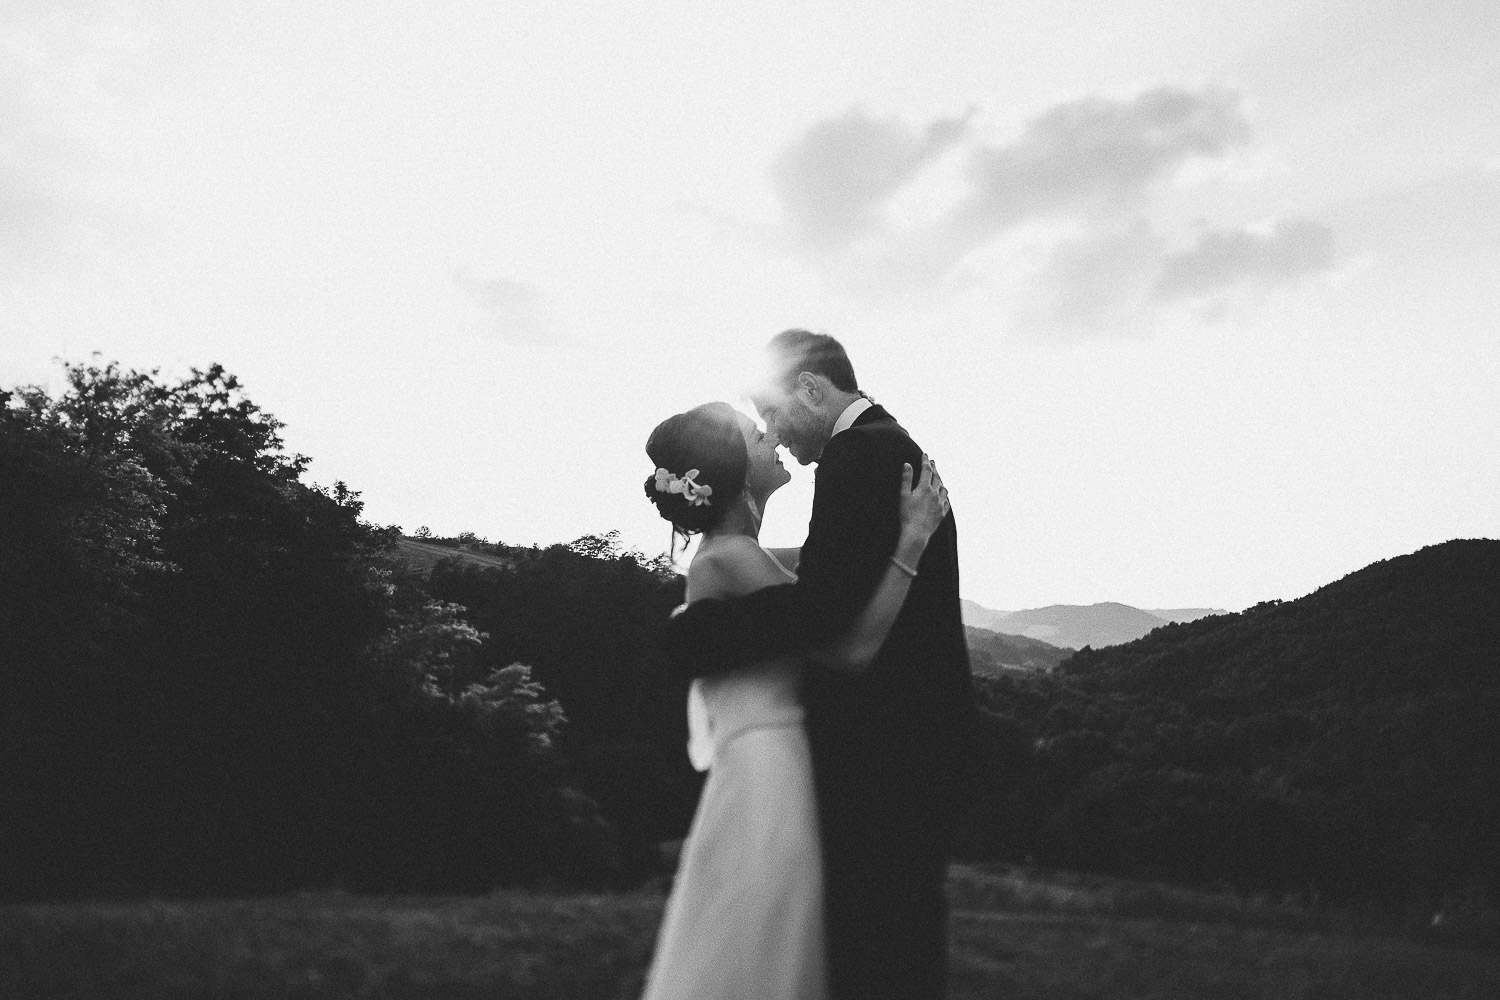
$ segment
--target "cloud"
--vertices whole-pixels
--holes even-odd
[[[968,134],[968,116],[936,119],[920,130],[893,117],[874,118],[858,107],[820,122],[780,151],[771,168],[771,182],[788,216],[795,242],[804,249],[821,251],[842,250],[882,227],[881,208],[927,164]]]
[[[1038,278],[1040,307],[1024,318],[1025,327],[1084,335],[1104,333],[1138,308],[1156,276],[1168,242],[1142,217],[1125,224],[1107,227],[1101,231],[1067,240],[1055,246]]]
[[[1288,217],[1263,232],[1245,228],[1208,230],[1200,235],[1194,247],[1165,258],[1153,295],[1163,300],[1203,297],[1243,283],[1263,287],[1293,286],[1312,275],[1329,270],[1334,264],[1334,236],[1329,227],[1308,219]]]
[[[1142,215],[1125,222],[1112,222],[1081,228],[1079,233],[1056,244],[1035,277],[1035,298],[1019,307],[1014,316],[1019,330],[1071,339],[1116,335],[1148,329],[1153,315],[1177,302],[1190,303],[1192,316],[1205,323],[1222,319],[1229,307],[1229,296],[1237,290],[1296,286],[1311,276],[1331,270],[1335,261],[1334,235],[1326,225],[1300,217],[1285,218],[1269,226],[1212,229],[1202,233],[1187,247],[1179,250]]]
[[[780,151],[771,168],[771,181],[782,205],[795,247],[812,253],[835,280],[857,291],[933,288],[942,284],[965,257],[1009,232],[1034,221],[1111,227],[1111,220],[1139,210],[1153,186],[1190,162],[1224,156],[1251,138],[1236,92],[1215,86],[1196,91],[1161,86],[1129,99],[1087,98],[1061,103],[1032,120],[1014,141],[999,144],[974,142],[968,114],[958,118],[940,118],[919,129],[895,118],[876,118],[859,107],[818,123]],[[903,191],[917,187],[943,153],[963,145],[963,167],[946,205],[936,206],[928,219],[893,227],[885,210]]]
[[[1158,87],[1127,100],[1092,97],[1061,103],[1033,120],[1018,139],[1008,144],[980,146],[970,152],[968,167],[969,193],[902,254],[908,259],[924,259],[918,273],[946,272],[975,249],[1020,226],[1038,220],[1062,220],[1097,229],[1090,238],[1101,245],[1115,243],[1119,234],[1110,220],[1143,208],[1154,186],[1191,162],[1219,157],[1250,142],[1251,131],[1235,91],[1210,86],[1197,93],[1174,87]]]
[[[513,341],[538,342],[552,339],[556,326],[553,315],[544,295],[536,286],[502,277],[480,277],[466,271],[457,271],[452,276],[454,283],[478,308],[480,314],[479,327],[484,336]]]
[[[1240,95],[1222,88],[1210,87],[1197,94],[1169,86],[1145,92],[1130,101],[1090,98],[1060,104],[1033,121],[1018,141],[1007,145],[975,149],[970,160],[972,195],[952,212],[951,225],[986,234],[1001,231],[1038,216],[1101,211],[1112,214],[1126,208],[1149,185],[1195,157],[1218,157],[1249,141],[1251,129],[1239,109]]]
[[[771,181],[783,207],[792,245],[809,254],[827,278],[856,295],[878,297],[973,286],[987,268],[1004,285],[1006,269],[1031,281],[1020,291],[1016,316],[1023,327],[1065,336],[1095,336],[1142,328],[1155,311],[1189,300],[1200,319],[1222,314],[1231,289],[1289,287],[1334,266],[1334,232],[1325,224],[1294,216],[1265,227],[1221,226],[1196,233],[1175,232],[1162,205],[1186,171],[1221,168],[1253,138],[1238,92],[1214,85],[1195,90],[1164,85],[1124,99],[1090,97],[1060,103],[1031,120],[1011,142],[981,142],[973,135],[968,116],[936,119],[922,128],[856,108],[818,123],[781,150],[771,169]],[[893,211],[912,200],[903,193],[947,195],[943,204],[920,198],[924,213]],[[1040,243],[1042,265],[1033,263]]]

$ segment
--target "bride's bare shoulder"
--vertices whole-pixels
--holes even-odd
[[[755,540],[746,536],[735,535],[714,539],[702,545],[689,566],[687,582],[687,595],[689,603],[695,600],[736,596],[788,581],[773,561]]]

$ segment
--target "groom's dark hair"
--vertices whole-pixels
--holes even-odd
[[[836,388],[846,392],[860,392],[852,365],[842,345],[832,336],[814,333],[801,329],[789,329],[773,337],[767,345],[767,352],[772,357],[773,376],[784,383],[792,381],[803,371],[825,376]]]

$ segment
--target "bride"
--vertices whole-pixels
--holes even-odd
[[[799,694],[803,663],[786,659],[694,681],[689,698],[689,754],[695,767],[709,772],[663,917],[643,1000],[821,1000],[825,990],[822,863],[811,765]],[[704,535],[687,573],[686,602],[733,596],[794,581],[795,549],[773,553],[759,545],[758,534],[766,499],[791,478],[776,455],[777,441],[728,404],[715,401],[666,419],[654,429],[645,447],[657,470],[645,483],[645,493],[678,533]],[[913,486],[913,469],[906,465],[902,480],[901,535],[886,573],[849,635],[814,655],[808,669],[862,670],[874,659],[904,602],[912,578],[901,568],[915,566],[949,506],[940,481],[928,461]]]

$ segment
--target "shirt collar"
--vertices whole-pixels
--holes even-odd
[[[834,424],[830,437],[834,436],[849,428],[862,413],[873,405],[869,398],[861,396],[847,406]]]

